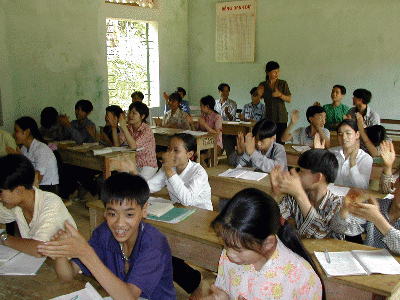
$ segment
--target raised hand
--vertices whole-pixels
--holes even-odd
[[[238,154],[243,154],[245,150],[245,141],[244,137],[243,132],[239,132],[237,138],[237,143],[236,150]]]
[[[118,124],[118,117],[112,113],[111,112],[107,112],[106,115],[106,119],[108,123],[109,123],[112,128],[117,128]]]
[[[369,195],[368,199],[368,203],[354,203],[354,202],[349,204],[349,212],[355,216],[366,220],[371,222],[375,224],[377,222],[382,218],[382,214],[381,214],[378,201],[376,199]]]
[[[282,175],[282,179],[280,181],[280,191],[283,193],[288,194],[294,197],[297,197],[303,190],[304,192],[299,174],[296,172],[295,168],[293,168],[289,171],[285,171]]]
[[[299,120],[299,110],[294,110],[294,112],[293,110],[290,116],[291,118],[291,123],[296,124]]]
[[[125,113],[122,113],[119,118],[118,120],[121,127],[122,128],[127,128],[127,119]]]
[[[314,142],[313,140],[314,148],[317,149],[325,149],[325,140],[321,140],[320,134],[317,132],[314,136]]]
[[[392,142],[391,141],[383,140],[381,144],[381,155],[383,162],[384,165],[388,167],[392,168],[395,161],[396,155],[395,151],[394,150],[394,146]]]
[[[246,134],[245,139],[244,146],[245,144],[245,150],[248,155],[250,155],[255,151],[256,145],[255,137],[253,136],[251,132],[250,132]]]
[[[280,195],[281,193],[280,187],[280,183],[282,179],[282,166],[280,165],[278,165],[274,167],[274,168],[270,173],[270,177],[272,192],[274,198]]]
[[[357,125],[359,130],[364,128],[366,127],[364,121],[363,117],[358,111],[356,114],[356,119]]]

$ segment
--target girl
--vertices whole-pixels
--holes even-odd
[[[282,223],[278,204],[269,196],[262,191],[252,188],[248,188],[237,193],[212,223],[211,225],[222,240],[225,248],[221,255],[216,282],[211,288],[214,294],[204,299],[321,299],[323,295],[323,287],[321,281],[316,272],[314,264],[304,248],[300,240],[288,223]]]
[[[39,187],[42,190],[57,193],[59,181],[59,177],[56,157],[51,149],[47,145],[40,133],[36,122],[33,118],[25,116],[15,121],[14,132],[14,136],[17,144],[22,144],[21,153],[31,161],[36,171],[38,171]],[[18,151],[13,151],[9,150],[9,154],[18,153]]]
[[[165,113],[163,119],[158,118],[154,120],[157,126],[160,126],[170,128],[174,128],[183,129],[187,130],[190,129],[190,125],[187,119],[187,113],[181,110],[180,106],[182,102],[182,98],[179,93],[173,93],[169,96],[167,104],[170,110]]]
[[[361,149],[360,148],[360,136],[356,122],[347,118],[341,122],[338,127],[338,137],[339,147],[328,149],[335,154],[339,164],[339,168],[337,177],[334,184],[368,189],[373,160],[372,157]]]
[[[149,108],[143,103],[138,101],[133,103],[129,106],[128,119],[128,123],[126,119],[125,114],[121,114],[119,118],[110,115],[109,121],[112,128],[113,141],[115,146],[119,146],[124,143],[127,143],[131,149],[145,148],[137,152],[136,157],[136,164],[139,174],[147,180],[154,176],[157,170],[156,151],[154,135],[150,127],[145,121],[149,114]],[[117,129],[118,123],[119,121],[121,132],[119,135]]]
[[[107,146],[113,146],[113,143],[112,128],[110,124],[110,119],[115,117],[118,121],[118,119],[123,112],[121,108],[117,105],[111,105],[106,108],[106,113],[105,118],[106,126],[104,127],[100,136],[100,142],[105,144]],[[119,135],[120,131],[119,128],[117,126],[117,132]]]

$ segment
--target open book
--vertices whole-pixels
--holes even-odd
[[[163,215],[169,211],[174,208],[173,203],[169,200],[168,200],[161,198],[150,197],[148,201],[148,207],[147,211],[148,215],[159,217]]]
[[[330,263],[328,263],[324,252],[315,252],[315,255],[328,277],[335,276],[360,275],[369,275],[373,273],[394,275],[396,274],[400,274],[400,265],[386,249],[382,249],[380,250],[358,250],[338,252],[329,252]]]
[[[238,178],[242,179],[259,181],[263,178],[268,175],[268,173],[251,171],[245,168],[240,168],[240,167],[233,169],[229,169],[222,173],[217,176],[226,177]]]
[[[42,265],[46,259],[46,257],[40,258],[35,257],[21,252],[20,252],[9,260],[0,266],[0,275],[35,275]]]
[[[1,265],[10,260],[20,252],[18,251],[13,249],[6,246],[0,245],[0,265]]]

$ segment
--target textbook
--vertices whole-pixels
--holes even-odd
[[[21,252],[20,252],[8,261],[4,263],[0,266],[0,275],[35,275],[42,265],[46,259],[46,257],[40,258],[35,257]]]
[[[184,220],[194,213],[196,209],[182,208],[174,207],[166,213],[159,217],[154,216],[150,215],[147,216],[147,219],[163,222],[170,223],[174,223],[172,224],[178,223]]]
[[[337,276],[360,275],[369,275],[373,273],[394,275],[396,274],[400,274],[400,265],[390,253],[385,248],[380,250],[357,250],[338,252],[329,252],[330,263],[328,262],[324,252],[314,252],[317,259],[328,277]]]
[[[147,213],[152,216],[159,217],[163,215],[169,211],[174,208],[173,203],[169,200],[164,199],[160,198],[150,197],[148,201],[149,205],[148,206]]]
[[[251,170],[244,168],[239,167],[234,169],[229,169],[222,173],[217,176],[226,177],[239,178],[241,179],[258,181],[268,175],[268,173],[251,171]]]

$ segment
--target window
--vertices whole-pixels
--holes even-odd
[[[121,106],[124,110],[128,109],[131,102],[131,94],[135,91],[140,91],[145,95],[144,102],[150,107],[159,106],[159,81],[157,31],[155,22],[140,22],[128,20],[114,19],[107,19],[107,55],[108,77],[109,104],[115,104]]]

